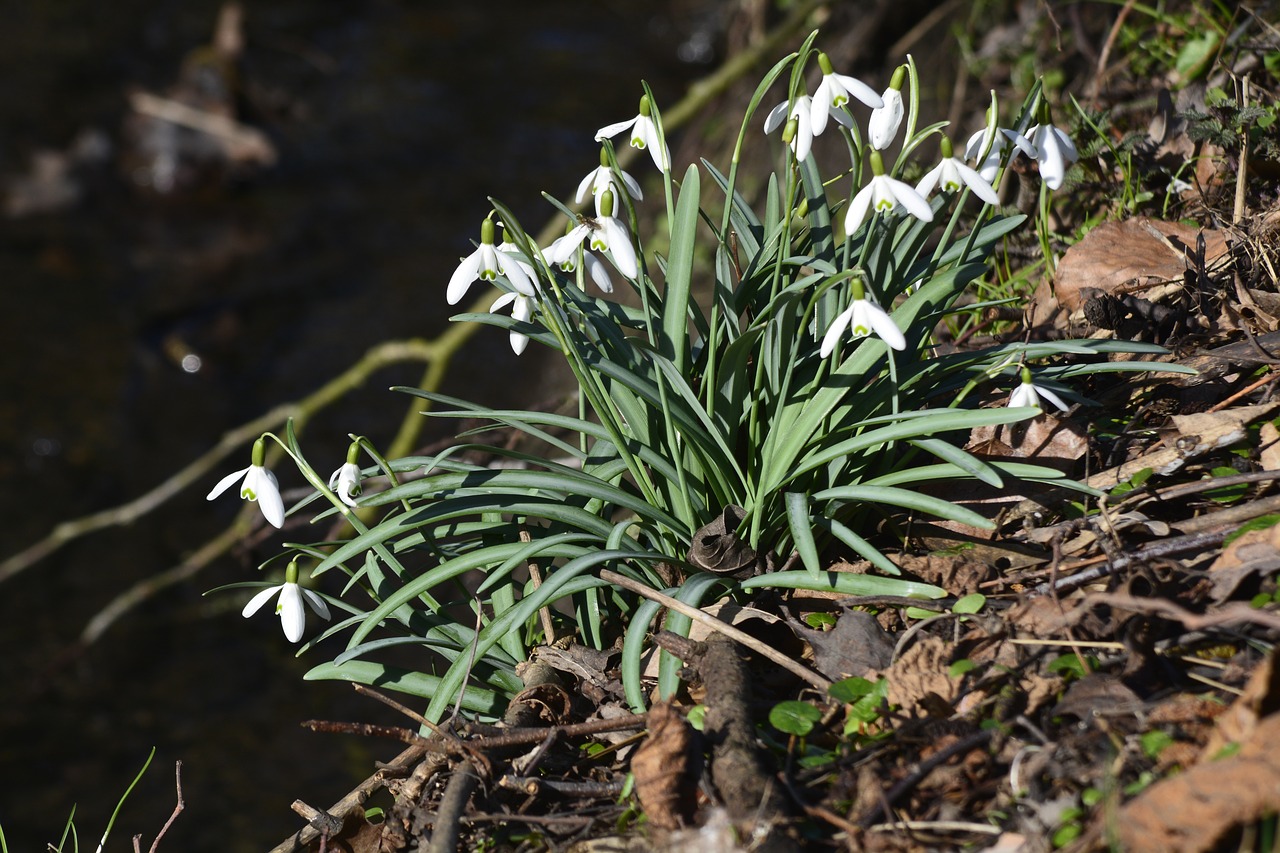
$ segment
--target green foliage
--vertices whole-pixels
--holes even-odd
[[[822,715],[821,710],[811,703],[793,700],[789,700],[777,704],[770,710],[769,721],[772,726],[782,733],[799,737],[805,737],[812,732],[814,725],[820,720]]]
[[[639,221],[611,144],[601,151],[610,185],[595,218],[579,217],[555,198],[547,200],[568,218],[569,239],[602,248],[632,293],[618,302],[593,294],[598,260],[570,242],[540,248],[507,206],[495,199],[478,248],[449,281],[450,300],[459,299],[470,275],[495,282],[514,315],[464,314],[454,318],[504,329],[518,353],[530,340],[563,358],[577,384],[574,413],[500,409],[409,387],[431,417],[480,425],[437,454],[385,460],[362,438],[352,444],[375,461],[356,477],[386,476],[391,487],[359,498],[339,493],[308,463],[291,427],[281,443],[316,491],[292,512],[319,501],[318,521],[340,514],[355,531],[343,539],[292,546],[315,561],[312,576],[345,575],[343,593],[329,602],[345,614],[318,638],[345,637],[345,649],[306,676],[377,684],[428,699],[425,717],[437,721],[453,708],[490,717],[521,687],[514,670],[552,622],[567,627],[586,645],[604,649],[622,638],[622,676],[628,700],[638,711],[646,705],[640,662],[661,605],[624,594],[599,576],[606,568],[697,608],[706,599],[767,587],[939,598],[945,590],[904,579],[872,538],[879,521],[913,513],[988,528],[988,520],[962,505],[915,490],[939,480],[974,480],[999,488],[1009,477],[1091,491],[1045,466],[982,461],[956,446],[973,428],[1025,421],[1039,408],[977,407],[974,392],[993,384],[1009,386],[1034,362],[1037,382],[1069,395],[1069,381],[1094,372],[1154,369],[1151,362],[1107,361],[1110,352],[1159,350],[1130,342],[1077,341],[1023,342],[939,355],[932,335],[968,288],[989,270],[996,247],[1026,219],[966,203],[971,190],[949,186],[929,200],[889,177],[907,174],[922,143],[941,132],[942,124],[922,126],[914,64],[902,153],[882,176],[882,153],[868,151],[857,128],[844,132],[852,163],[825,176],[795,136],[761,203],[751,204],[738,191],[738,163],[764,96],[778,79],[789,78],[786,105],[800,103],[814,38],[770,69],[750,99],[727,172],[705,160],[689,165],[679,180],[664,170],[665,230],[646,242],[670,248],[664,258],[625,228]],[[724,533],[744,555],[741,574],[715,574],[690,556],[698,531],[724,517],[737,525]],[[875,719],[888,687],[882,682],[849,687],[852,725]],[[865,557],[880,573],[853,574],[824,571],[835,553]],[[1043,96],[1037,84],[1011,120],[1018,132],[1027,132]],[[662,653],[658,692],[668,697],[678,688],[678,661]],[[484,443],[478,435],[497,427],[521,436],[525,444]],[[645,89],[657,135],[650,148],[664,145],[656,99]],[[668,612],[661,627],[687,633],[689,618]],[[391,654],[424,662],[415,670],[380,662]],[[493,218],[501,221],[507,242],[493,246]],[[849,195],[832,188],[845,173],[854,179]],[[964,600],[962,613],[982,607],[981,596]]]

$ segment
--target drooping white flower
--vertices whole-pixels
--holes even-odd
[[[617,204],[611,191],[607,190],[601,195],[601,209],[606,212],[594,219],[580,217],[579,223],[565,235],[557,240],[543,253],[548,263],[563,264],[576,256],[577,247],[587,238],[589,249],[609,252],[616,267],[626,278],[635,279],[638,274],[638,263],[633,244],[625,227],[613,214]],[[611,283],[607,288],[601,284],[601,289],[611,293]]]
[[[854,337],[864,337],[875,333],[892,349],[900,351],[905,349],[906,344],[904,336],[887,312],[866,298],[861,280],[854,278],[852,288],[853,298],[849,307],[839,314],[826,331],[820,349],[820,357],[825,358],[833,352],[846,330]]]
[[[783,135],[784,140],[790,145],[798,161],[802,162],[806,160],[811,150],[814,133],[812,126],[813,102],[809,95],[799,95],[794,103],[784,102],[779,104],[772,109],[766,118],[764,129],[766,133],[771,133],[785,122],[788,126]],[[795,122],[794,129],[790,124],[791,120]]]
[[[873,109],[884,107],[884,100],[864,83],[853,77],[835,73],[829,59],[825,53],[818,52],[818,60],[823,77],[812,99],[810,126],[814,136],[819,135],[826,129],[828,117],[833,117],[840,123],[851,127],[851,119],[839,108],[846,105],[852,96]]]
[[[904,112],[903,100],[900,91],[891,88],[885,90],[882,96],[884,106],[873,111],[868,123],[868,140],[872,147],[878,150],[886,149],[893,141],[900,127]]]
[[[575,200],[580,205],[584,200],[588,191],[594,196],[597,216],[601,215],[601,196],[604,191],[611,189],[615,191],[615,196],[625,190],[634,200],[643,201],[643,193],[638,183],[629,173],[620,170],[622,188],[618,186],[617,177],[610,166],[606,150],[602,146],[599,166],[587,174],[578,185]]]
[[[882,150],[888,147],[893,141],[900,127],[904,114],[904,106],[901,90],[907,67],[899,66],[895,71],[888,86],[881,96],[882,106],[873,110],[868,123],[868,141],[874,150]]]
[[[305,628],[305,619],[304,600],[316,614],[327,620],[331,617],[325,601],[315,592],[301,587],[297,582],[297,567],[296,562],[291,562],[286,572],[286,579],[284,583],[263,589],[253,596],[243,609],[242,616],[248,618],[258,611],[272,596],[277,596],[276,612],[280,617],[284,634],[289,641],[295,643],[301,639]]]
[[[1069,405],[1062,400],[1060,396],[1051,390],[1032,382],[1030,370],[1025,368],[1022,372],[1022,380],[1019,386],[1010,393],[1008,407],[1016,407],[1029,406],[1043,410],[1040,400],[1046,400],[1055,405],[1059,410],[1064,411],[1069,410]]]
[[[480,245],[473,253],[462,260],[449,281],[446,293],[448,304],[456,304],[465,296],[472,283],[478,279],[493,282],[499,274],[506,276],[515,288],[533,289],[531,267],[521,259],[506,250],[510,244],[503,244],[502,248],[494,246],[494,222],[486,218],[482,223]]]
[[[1036,158],[1038,152],[1035,146],[1024,136],[1011,129],[988,126],[972,134],[966,145],[965,157],[978,163],[977,171],[982,178],[990,184],[994,181],[998,172],[1004,150],[1011,144],[1032,159]]]
[[[509,304],[512,305],[512,315],[514,319],[524,322],[531,322],[535,300],[533,292],[526,293],[517,289],[503,294],[490,306],[489,313],[496,313]],[[509,341],[513,352],[517,355],[522,354],[528,343],[529,337],[513,328],[509,334]]]
[[[999,205],[999,197],[989,182],[960,159],[954,156],[950,139],[944,136],[941,146],[942,159],[938,165],[924,176],[916,186],[917,192],[926,197],[939,185],[946,192],[955,192],[966,186],[985,203]]]
[[[1028,132],[1028,136],[1036,151],[1035,158],[1039,163],[1040,176],[1046,186],[1053,190],[1059,189],[1062,185],[1067,167],[1078,160],[1078,153],[1071,139],[1064,131],[1051,124],[1047,123],[1033,125]]]
[[[265,453],[264,440],[260,438],[254,443],[251,466],[234,472],[221,479],[207,495],[207,500],[213,500],[229,488],[236,482],[240,481],[239,496],[244,499],[257,502],[266,520],[277,528],[282,528],[284,520],[284,509],[276,477],[263,464]]]
[[[361,472],[359,466],[353,461],[349,459],[330,476],[328,483],[329,488],[334,491],[342,502],[352,507],[358,506],[355,497],[361,490]]]
[[[563,271],[571,273],[576,270],[579,251],[589,229],[583,222],[571,229],[563,236],[554,241],[544,252],[544,256],[548,263],[558,265]],[[613,287],[608,271],[603,262],[589,251],[582,251],[584,269],[602,292],[612,293]]]
[[[884,174],[881,156],[878,151],[872,151],[870,158],[874,177],[855,195],[846,214],[845,233],[851,235],[862,225],[871,211],[891,211],[900,205],[912,215],[925,222],[932,222],[933,212],[927,200],[916,189],[905,183]]]
[[[660,171],[668,171],[670,167],[670,157],[668,148],[659,137],[656,126],[651,115],[652,109],[647,94],[640,99],[638,115],[634,118],[605,126],[597,130],[595,136],[596,142],[612,137],[626,130],[630,130],[630,146],[640,149],[648,150],[655,164]]]

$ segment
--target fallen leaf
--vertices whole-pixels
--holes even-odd
[[[657,703],[648,711],[648,736],[631,759],[631,769],[635,779],[635,790],[650,824],[661,829],[676,829],[692,824],[696,804],[695,795],[701,761],[696,747],[696,734],[685,718],[668,703]]]
[[[1210,733],[1201,755],[1201,760],[1213,760],[1228,744],[1244,742],[1252,737],[1260,719],[1274,714],[1280,707],[1280,668],[1275,665],[1274,655],[1270,655],[1254,669],[1241,694],[1224,713],[1219,716],[1214,730]]]
[[[1154,784],[1121,809],[1114,823],[1119,848],[1134,853],[1153,851],[1172,853],[1213,850],[1239,827],[1255,822],[1280,810],[1280,753],[1274,746],[1280,738],[1280,714],[1262,719],[1236,754],[1200,764]]]
[[[793,630],[813,648],[816,669],[829,679],[836,680],[850,676],[862,677],[871,670],[884,668],[891,663],[895,643],[870,613],[853,610],[841,615],[832,629],[828,631],[810,629],[793,620],[790,624]]]
[[[951,677],[948,671],[951,661],[951,646],[938,637],[928,636],[915,642],[882,673],[888,680],[888,700],[891,705],[898,705],[908,712],[927,717],[927,709],[941,702],[952,704],[956,697],[959,680]]]
[[[1187,259],[1194,257],[1198,234],[1203,233],[1206,245],[1205,260],[1206,266],[1227,252],[1225,237],[1218,231],[1197,229],[1178,223],[1144,218],[1103,223],[1065,252],[1057,267],[1054,279],[1054,292],[1059,303],[1069,311],[1078,310],[1090,298],[1100,294],[1117,294],[1136,291],[1151,285],[1181,280],[1187,268]],[[1169,245],[1149,229],[1153,229],[1168,238]]]

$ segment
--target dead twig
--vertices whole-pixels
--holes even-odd
[[[832,682],[802,665],[793,659],[740,630],[706,613],[620,574],[607,570],[600,570],[601,579],[657,602],[670,609],[682,614],[743,645],[780,666],[825,693],[831,686]]]
[[[174,822],[177,817],[185,808],[181,782],[181,771],[182,763],[179,759],[175,764],[176,805],[173,811],[155,838],[149,849],[149,853],[156,853],[160,842]],[[135,853],[140,853],[140,844],[141,834],[133,836],[133,846]]]

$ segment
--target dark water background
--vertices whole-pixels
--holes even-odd
[[[551,213],[539,190],[567,197],[596,159],[595,127],[634,115],[642,77],[670,104],[706,66],[680,59],[701,56],[709,20],[681,8],[625,2],[335,3],[286,1],[247,5],[245,74],[266,106],[260,119],[281,153],[278,167],[253,179],[175,200],[142,199],[109,163],[88,173],[83,201],[67,212],[0,221],[6,353],[0,363],[0,505],[5,556],[43,536],[58,521],[115,505],[142,493],[210,447],[224,431],[312,390],[380,340],[437,333],[445,324],[444,284],[496,195],[534,228]],[[186,807],[160,850],[267,850],[299,826],[288,806],[296,797],[325,808],[397,750],[397,745],[302,731],[296,723],[310,717],[400,724],[395,715],[338,684],[302,682],[298,676],[321,657],[296,661],[272,617],[241,620],[236,596],[201,597],[217,585],[256,577],[251,568],[280,544],[220,561],[196,579],[138,608],[83,654],[67,654],[85,624],[114,594],[174,564],[233,518],[238,501],[204,502],[212,476],[134,526],[82,539],[0,587],[0,818],[11,852],[39,850],[58,838],[73,803],[82,849],[92,850],[120,794],[154,744],[157,759],[121,815],[107,849],[126,850],[137,832],[146,848],[173,806],[173,761],[182,759]],[[36,147],[64,147],[86,127],[117,141],[128,86],[164,90],[188,49],[207,41],[218,7],[213,0],[11,4],[0,32],[0,174],[21,173]],[[340,463],[348,431],[389,441],[406,407],[386,386],[417,381],[421,367],[386,371],[308,428],[309,456]],[[482,336],[454,368],[451,388],[490,402],[516,402],[539,386],[536,359],[514,360],[501,333]],[[180,368],[184,353],[201,357],[198,372]],[[302,485],[297,473],[281,471],[284,486]]]

